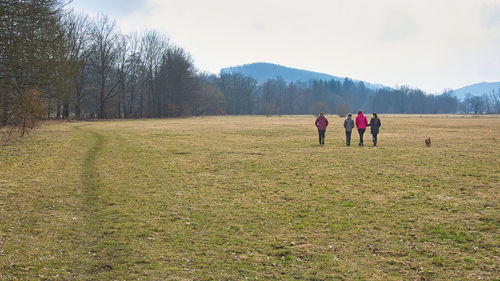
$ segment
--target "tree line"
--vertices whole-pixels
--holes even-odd
[[[280,76],[259,84],[255,79],[236,73],[215,75],[198,71],[188,51],[178,46],[166,35],[154,30],[147,30],[143,32],[122,33],[114,21],[102,14],[92,17],[76,13],[66,8],[66,2],[59,0],[0,0],[0,126],[22,128],[22,134],[40,119],[143,118],[155,118],[225,114],[239,115],[246,114],[305,114],[323,112],[342,114],[362,108],[366,110],[388,113],[484,113],[499,113],[499,102],[500,90],[480,97],[468,97],[461,103],[450,90],[440,95],[428,95],[420,90],[406,87],[370,89],[364,83],[346,78],[342,80],[313,80],[306,82],[285,82]]]
[[[478,114],[500,114],[500,89],[496,90],[493,90],[488,93],[484,93],[480,96],[473,96],[470,94],[466,94],[465,97],[459,106],[459,112],[465,113]]]
[[[237,74],[223,74],[204,77],[201,82],[208,84],[221,91],[221,99],[224,108],[228,114],[260,114],[271,115],[294,114],[316,114],[323,112],[342,115],[361,109],[371,112],[402,114],[453,114],[457,113],[474,114],[500,114],[500,89],[480,96],[473,96],[469,95],[462,101],[458,99],[452,90],[446,90],[441,94],[427,94],[421,90],[403,86],[395,89],[386,87],[375,89],[369,88],[361,81],[354,81],[350,78],[323,80],[312,80],[305,82],[286,82],[281,78],[271,79],[259,84],[254,79]]]

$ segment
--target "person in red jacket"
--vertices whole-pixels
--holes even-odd
[[[363,140],[363,136],[366,129],[367,123],[368,125],[367,119],[363,114],[361,110],[359,110],[355,121],[358,131],[360,139],[359,146],[364,146]]]
[[[319,137],[319,141],[320,145],[324,143],[326,128],[328,125],[328,121],[323,112],[321,112],[319,116],[315,121],[315,124],[318,129]]]

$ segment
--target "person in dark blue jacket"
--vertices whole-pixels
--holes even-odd
[[[374,112],[369,124],[366,125],[369,126],[370,126],[371,130],[372,138],[374,146],[378,145],[377,144],[377,136],[379,132],[379,128],[381,127],[381,122],[377,115],[378,114]]]

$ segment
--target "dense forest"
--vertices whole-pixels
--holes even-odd
[[[359,109],[384,113],[500,113],[500,90],[485,94],[481,97],[468,96],[464,101],[457,100],[452,91],[445,91],[439,95],[429,95],[419,90],[406,87],[371,89],[366,87],[364,83],[348,79],[312,80],[305,82],[286,82],[280,77],[262,82],[238,73],[211,74],[198,71],[188,51],[178,46],[166,35],[153,30],[123,34],[113,20],[102,14],[92,18],[65,8],[65,2],[58,0],[0,0],[0,127],[11,127],[22,128],[22,133],[41,119],[52,119],[156,118],[224,114],[261,114],[270,115],[293,114],[315,114],[320,111],[341,115]]]

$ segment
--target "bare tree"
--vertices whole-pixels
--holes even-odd
[[[475,115],[476,114],[482,114],[484,111],[485,104],[483,99],[479,96],[473,96],[470,100],[471,108]]]
[[[119,54],[117,43],[119,40],[119,35],[117,31],[116,23],[104,15],[100,14],[95,18],[93,23],[94,25],[91,32],[91,50],[89,56],[89,62],[91,71],[91,75],[95,82],[95,89],[98,100],[98,118],[106,118],[106,104],[110,99],[114,97],[119,93],[116,88],[120,82],[116,71],[116,67],[119,58],[118,54]]]
[[[154,94],[157,105],[157,111],[155,116],[160,117],[168,117],[192,114],[200,96],[199,78],[197,76],[191,57],[186,53],[184,49],[177,47],[170,47],[162,57],[162,63],[156,76],[155,81],[156,86]]]
[[[223,93],[219,89],[214,86],[210,84],[201,84],[200,95],[197,101],[194,105],[194,116],[207,115],[212,115],[216,114],[218,110],[223,108],[224,101],[224,97]]]
[[[63,117],[68,117],[69,113],[68,103],[70,102],[74,103],[75,118],[80,119],[82,103],[85,95],[89,93],[88,89],[85,88],[88,83],[88,63],[89,49],[90,31],[91,23],[86,15],[77,14],[69,11],[63,19],[63,24],[65,32],[65,44],[67,51],[67,62],[70,66],[72,76],[70,80],[71,83],[70,96],[69,102],[64,104]]]
[[[162,58],[169,46],[169,39],[156,31],[150,30],[143,35],[142,44],[142,49],[144,53],[144,62],[147,73],[147,90],[148,108],[149,116],[160,115],[159,95],[155,96],[155,75],[158,71],[159,67],[161,64]],[[142,107],[144,97],[141,96],[141,102],[140,117],[142,117],[144,113]]]
[[[489,96],[490,100],[491,100],[493,113],[498,114],[500,113],[500,89],[496,90],[498,91],[492,90],[489,94]]]
[[[125,68],[127,79],[126,83],[127,95],[125,96],[124,113],[124,118],[135,117],[142,117],[143,100],[145,91],[144,89],[146,85],[146,70],[144,64],[144,57],[143,46],[141,43],[142,39],[140,33],[135,32],[128,35],[128,51]]]
[[[128,43],[129,40],[127,35],[119,35],[117,43],[117,63],[116,67],[118,82],[118,84],[117,115],[118,118],[124,118],[125,114],[124,113],[125,109],[124,104],[126,100],[127,89],[126,86],[127,76],[126,70],[128,51],[129,44]]]

